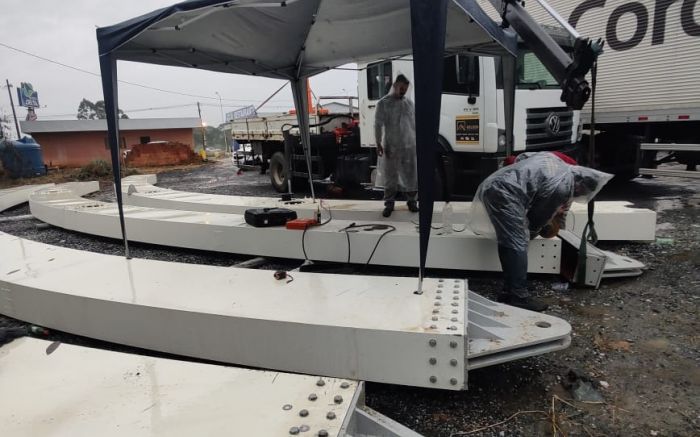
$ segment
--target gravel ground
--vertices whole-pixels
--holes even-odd
[[[568,350],[469,372],[469,391],[456,393],[368,383],[366,400],[368,405],[427,436],[471,435],[476,436],[551,436],[555,426],[561,436],[683,436],[700,435],[700,357],[697,313],[700,296],[700,184],[694,181],[671,178],[637,180],[608,187],[601,195],[602,200],[630,200],[640,207],[653,208],[658,212],[657,243],[605,243],[600,247],[631,256],[647,264],[648,269],[641,277],[604,281],[600,290],[578,289],[556,292],[550,288],[560,280],[549,276],[531,277],[531,285],[535,293],[550,303],[549,313],[567,319],[573,325],[573,341]],[[256,195],[274,195],[267,177],[250,171],[236,176],[228,162],[159,174],[159,185],[179,190],[223,194]],[[110,254],[122,254],[121,245],[113,241],[61,230],[33,220],[0,223],[0,231],[51,244]],[[134,257],[228,266],[248,257],[132,244]],[[595,404],[574,401],[563,384],[570,369],[576,369],[604,386],[597,386],[604,402]],[[501,284],[498,275],[469,272],[470,289],[493,298]],[[52,331],[50,338],[67,342],[156,355],[151,352],[105,343]],[[369,274],[414,275],[413,269],[384,269],[374,267]],[[262,268],[271,269],[296,267],[299,263],[277,259]],[[0,217],[29,214],[28,207],[24,205],[2,213]],[[0,316],[0,326],[23,326],[20,322]],[[107,189],[93,197],[104,200],[113,199]]]

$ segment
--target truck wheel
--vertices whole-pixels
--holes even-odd
[[[284,193],[288,191],[288,173],[287,168],[288,164],[284,154],[281,152],[275,152],[270,159],[269,170],[271,183],[277,192]]]

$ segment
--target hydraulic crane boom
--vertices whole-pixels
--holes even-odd
[[[585,77],[598,57],[602,52],[603,40],[591,41],[571,32],[570,26],[564,26],[572,35],[575,39],[574,49],[571,56],[560,47],[524,9],[521,0],[491,0],[492,4],[499,12],[503,20],[503,27],[510,26],[527,45],[559,83],[562,88],[561,100],[573,109],[580,110],[587,101],[591,93],[591,89]],[[557,14],[550,8],[546,9],[551,14]],[[562,17],[555,16],[558,21]]]

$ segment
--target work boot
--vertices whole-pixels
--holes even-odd
[[[495,300],[500,303],[507,303],[510,301],[511,295],[511,294],[503,292],[498,294]]]
[[[382,216],[386,218],[390,217],[394,209],[394,205],[390,205],[386,204],[384,209],[382,213]]]
[[[416,201],[414,200],[412,201],[408,201],[407,204],[408,208],[410,212],[415,213],[419,211],[419,209]]]
[[[544,311],[548,308],[548,304],[537,298],[531,297],[524,297],[510,296],[507,302],[507,304],[517,307],[532,311],[540,312]]]

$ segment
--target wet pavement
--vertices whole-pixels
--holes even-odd
[[[549,276],[532,276],[531,283],[534,292],[551,304],[548,313],[568,320],[573,328],[573,345],[564,351],[469,372],[469,391],[456,393],[371,383],[367,385],[367,404],[426,436],[470,435],[475,436],[548,436],[555,435],[578,436],[682,436],[700,435],[700,338],[697,313],[700,300],[700,182],[689,179],[654,178],[610,185],[600,195],[600,200],[629,200],[639,207],[652,208],[658,212],[657,241],[653,243],[604,243],[599,247],[634,257],[649,266],[641,277],[604,281],[600,290],[571,288],[565,291],[551,290],[561,279]],[[250,170],[238,176],[229,161],[159,174],[159,186],[180,190],[222,194],[275,196],[267,176]],[[110,254],[122,254],[122,246],[113,240],[96,238],[43,225],[35,219],[0,223],[0,231],[51,244]],[[227,266],[251,257],[132,244],[133,257]],[[573,400],[562,384],[570,369],[577,369],[595,381],[605,403],[591,404]],[[493,299],[501,284],[498,274],[468,272],[470,289]],[[52,331],[50,337],[62,341],[141,353],[150,353]],[[416,269],[385,269],[373,267],[363,273],[414,276]],[[288,269],[298,266],[298,262],[275,260],[262,267],[268,269]],[[1,216],[29,214],[28,207],[24,205],[5,212]],[[20,326],[24,324],[0,316],[0,326]],[[114,197],[106,190],[92,197],[109,200]],[[364,197],[376,198],[377,192]]]

